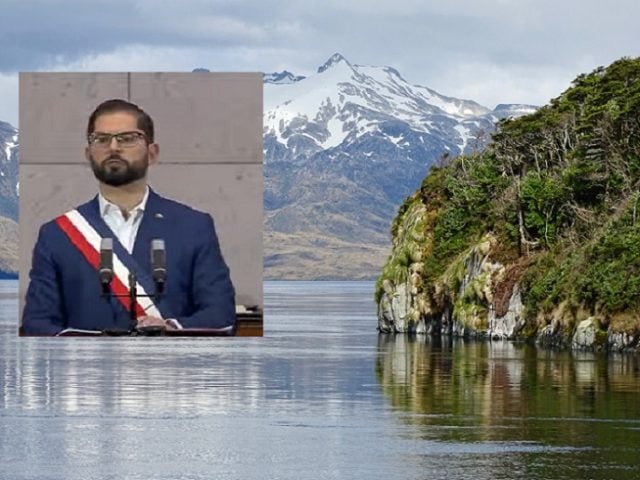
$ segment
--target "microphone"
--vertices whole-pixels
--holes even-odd
[[[164,291],[166,276],[166,253],[164,240],[160,239],[153,239],[151,242],[151,260],[152,274],[156,290],[156,295],[161,295]]]
[[[100,259],[98,275],[101,286],[102,295],[110,295],[110,285],[113,275],[113,238],[102,238],[100,246]]]

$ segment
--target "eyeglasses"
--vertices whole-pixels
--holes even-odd
[[[125,148],[130,148],[136,146],[140,139],[146,140],[146,136],[143,132],[131,131],[129,132],[123,132],[115,134],[103,133],[98,132],[90,134],[88,138],[89,145],[98,148],[109,148],[113,138],[115,138],[119,146]]]

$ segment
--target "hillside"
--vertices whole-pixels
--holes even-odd
[[[383,331],[412,331],[509,338],[525,338],[552,345],[596,348],[637,349],[640,336],[640,59],[621,59],[608,67],[578,76],[564,93],[531,115],[501,122],[488,147],[482,153],[459,156],[442,168],[433,168],[417,192],[406,199],[392,225],[393,250],[378,281],[375,295],[379,305],[379,328]]]
[[[14,220],[0,216],[0,278],[15,278],[18,271],[18,225]]]

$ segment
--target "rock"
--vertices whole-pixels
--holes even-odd
[[[560,348],[564,347],[564,342],[563,338],[559,333],[559,322],[552,322],[541,329],[538,333],[536,340],[536,344],[540,346],[552,348]]]
[[[411,299],[410,289],[406,283],[405,284],[401,284],[396,287],[396,291],[391,302],[391,308],[393,313],[395,332],[407,332],[409,327]]]
[[[580,349],[593,349],[597,347],[597,333],[599,329],[598,322],[593,316],[580,322],[576,328],[572,338],[572,347]]]
[[[378,310],[378,327],[379,331],[387,333],[394,332],[406,332],[410,331],[411,317],[413,313],[411,307],[412,301],[411,290],[407,283],[402,283],[394,288],[390,294],[385,287],[385,293],[382,295]]]
[[[500,338],[507,339],[511,339],[515,338],[518,332],[524,327],[525,323],[523,316],[523,307],[521,295],[519,287],[515,284],[510,298],[507,311],[504,316],[498,318],[496,312],[496,308],[491,308],[488,315],[489,327],[488,333],[491,338],[496,339]]]
[[[391,306],[391,298],[389,294],[385,292],[382,296],[378,305],[378,330],[382,333],[390,333],[394,332],[394,325],[393,312]]]
[[[609,332],[607,336],[607,344],[610,349],[614,351],[623,352],[621,351],[635,350],[640,348],[640,335],[633,335],[623,332]]]

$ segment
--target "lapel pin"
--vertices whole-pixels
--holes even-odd
[[[156,213],[155,216],[156,219],[163,219],[164,217],[162,213]]]

